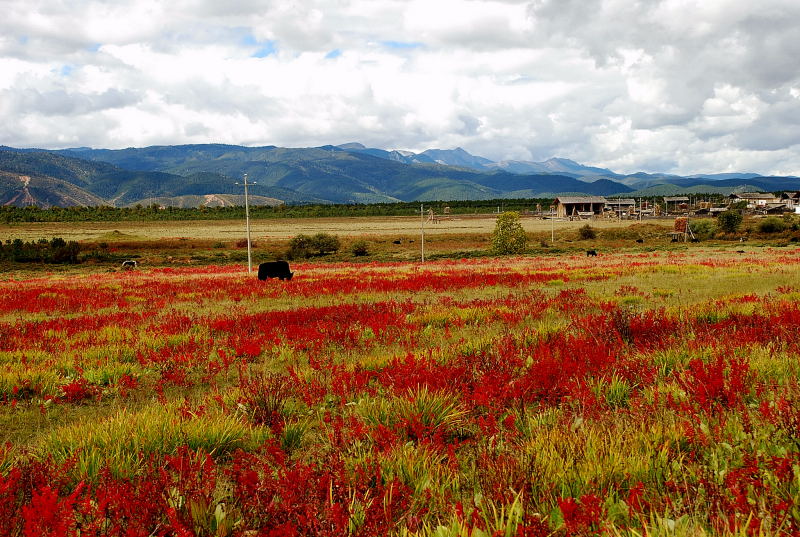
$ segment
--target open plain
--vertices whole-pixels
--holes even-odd
[[[17,238],[25,240],[60,237],[66,240],[89,241],[102,241],[127,239],[152,240],[187,238],[202,240],[233,240],[244,238],[245,226],[244,221],[220,220],[199,220],[193,221],[96,222],[76,223],[25,223],[0,225],[0,241]],[[358,217],[251,220],[251,232],[253,239],[286,239],[300,233],[309,234],[324,232],[344,237],[367,236],[418,235],[424,226],[425,233],[430,235],[449,234],[488,234],[493,231],[497,214],[442,217],[437,224],[415,217]],[[551,220],[529,217],[521,220],[526,232],[550,232],[551,227],[558,231],[573,231],[588,221]],[[592,226],[602,228],[617,228],[630,226],[630,222],[611,219],[592,221]]]
[[[797,247],[686,245],[648,251],[630,239],[646,229],[664,243],[663,228],[598,228],[602,246],[597,257],[553,251],[517,257],[445,258],[427,262],[393,260],[390,249],[365,261],[293,262],[294,280],[259,282],[241,262],[194,261],[186,266],[153,263],[128,272],[89,264],[63,272],[8,270],[0,281],[0,527],[0,535],[170,535],[193,536],[326,535],[476,536],[493,535],[793,535],[800,531],[800,286],[800,251]],[[159,237],[203,236],[182,244],[189,251],[240,226],[201,223],[196,232],[159,223],[145,226],[79,224],[72,237],[104,242],[108,233],[139,235],[131,244],[174,244]],[[404,255],[415,256],[416,244],[406,245],[420,221],[378,219],[375,223],[311,222],[294,227],[256,222],[257,242],[269,233],[325,232],[358,233],[374,225],[371,247],[403,235]],[[474,250],[486,247],[489,223],[465,219],[463,225],[483,226],[452,233],[453,240],[475,237]],[[561,222],[556,246],[587,244]],[[433,237],[447,235],[445,223],[430,226]]]

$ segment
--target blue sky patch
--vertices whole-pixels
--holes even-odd
[[[270,40],[261,41],[255,38],[252,34],[248,32],[242,37],[241,42],[243,46],[250,48],[255,48],[255,50],[251,55],[251,57],[262,58],[275,54],[276,54],[278,49],[276,41]]]
[[[75,68],[73,65],[72,65],[67,64],[63,65],[59,71],[59,74],[64,77],[69,77],[67,76],[71,75]]]
[[[258,58],[263,58],[275,54],[277,51],[277,46],[276,42],[272,41],[267,41],[265,42],[259,43],[259,48],[250,56]]]
[[[333,59],[337,58],[342,55],[342,51],[339,49],[333,49],[325,55],[326,60],[327,59]]]
[[[425,44],[418,42],[406,42],[394,41],[391,40],[387,41],[381,41],[380,44],[385,47],[390,49],[399,50],[409,50],[423,47]]]

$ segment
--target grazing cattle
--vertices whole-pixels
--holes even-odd
[[[136,260],[126,260],[122,262],[121,268],[125,270],[131,270],[137,267],[138,264]]]
[[[640,238],[638,239],[636,239],[636,243],[642,244],[643,242],[644,244],[644,240]]]
[[[277,277],[281,280],[291,280],[293,276],[293,272],[290,272],[288,261],[276,261],[274,262],[267,262],[259,265],[258,274],[258,280],[265,280],[268,278],[273,278]]]
[[[597,251],[595,250],[587,250],[586,253],[587,257],[590,256],[597,256]]]
[[[393,244],[397,245],[401,244],[401,240],[395,240],[394,239]]]
[[[743,250],[737,250],[736,253],[739,253],[742,254],[746,252]]]

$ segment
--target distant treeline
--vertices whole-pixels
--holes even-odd
[[[243,219],[246,215],[244,206],[186,208],[170,207],[162,208],[156,205],[119,208],[107,206],[55,208],[44,209],[34,206],[22,207],[0,206],[0,223],[23,222],[134,221]],[[387,216],[419,216],[420,202],[400,202],[395,203],[361,204],[327,204],[281,205],[276,207],[260,206],[250,206],[250,216],[255,219],[278,218]],[[535,211],[538,204],[547,211],[553,199],[497,199],[495,200],[430,202],[423,202],[425,213],[431,208],[437,216],[444,214],[446,206],[451,214],[490,213],[500,211]]]
[[[61,238],[54,238],[50,240],[44,239],[34,242],[25,242],[20,239],[8,240],[4,243],[0,242],[0,260],[19,262],[68,263],[74,264],[79,262],[80,245],[74,241],[67,242]]]

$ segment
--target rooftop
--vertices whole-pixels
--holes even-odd
[[[556,203],[567,204],[603,203],[608,203],[605,197],[598,196],[562,196],[555,198]]]

